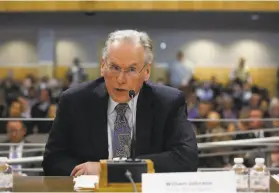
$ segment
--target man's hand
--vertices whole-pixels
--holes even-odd
[[[71,176],[89,175],[99,175],[100,170],[100,166],[99,162],[87,162],[76,166],[71,173]]]

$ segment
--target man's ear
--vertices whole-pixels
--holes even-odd
[[[24,125],[23,127],[24,137],[26,135],[27,131],[26,127]]]
[[[150,79],[151,71],[151,64],[147,64],[145,68],[146,68],[145,71],[145,75],[144,80],[147,81]]]
[[[105,63],[104,59],[101,60],[100,69],[100,75],[103,76],[104,76],[105,64]]]

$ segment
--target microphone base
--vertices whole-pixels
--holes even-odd
[[[137,158],[128,158],[128,159],[124,161],[128,162],[142,162],[142,160]]]

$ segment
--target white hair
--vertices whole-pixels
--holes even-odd
[[[109,35],[102,53],[102,59],[106,60],[108,55],[108,51],[111,44],[116,41],[130,41],[137,44],[141,45],[144,49],[145,53],[145,64],[151,64],[153,61],[153,56],[151,40],[147,33],[134,30],[119,30],[111,33]]]

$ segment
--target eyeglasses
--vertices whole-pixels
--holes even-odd
[[[127,77],[135,77],[139,75],[142,71],[145,68],[146,64],[139,70],[135,67],[130,67],[126,69],[123,69],[123,70],[118,66],[113,64],[105,64],[107,65],[107,69],[110,74],[114,76],[119,76],[122,70]]]
[[[8,129],[7,132],[9,134],[14,133],[18,134],[17,133],[23,132],[20,130],[12,129]]]

